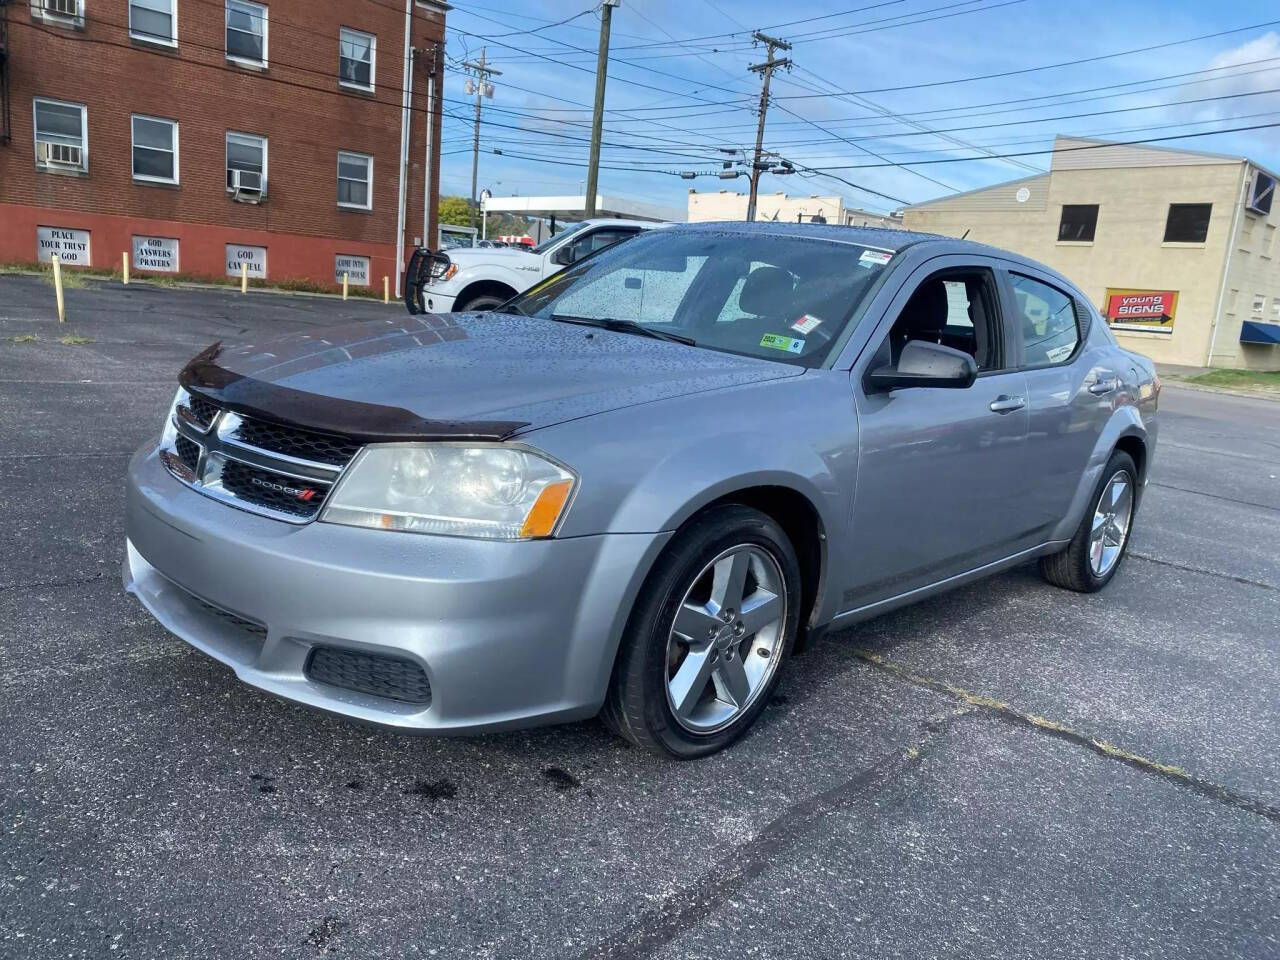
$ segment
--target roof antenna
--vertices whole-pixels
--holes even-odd
[[[969,233],[971,228],[967,229],[960,239],[962,240],[966,239]]]

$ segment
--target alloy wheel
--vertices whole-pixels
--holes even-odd
[[[1103,577],[1110,573],[1120,558],[1130,530],[1134,501],[1133,481],[1127,470],[1119,470],[1111,476],[1104,488],[1095,510],[1090,536],[1089,564],[1095,577]]]
[[[729,725],[753,704],[776,670],[783,650],[783,633],[786,620],[786,587],[779,562],[764,548],[751,544],[741,544],[722,551],[697,574],[683,596],[669,634],[666,657],[668,703],[677,722],[690,733],[711,734]]]

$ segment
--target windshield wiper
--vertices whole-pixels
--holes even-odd
[[[494,313],[504,313],[513,314],[521,316],[529,316],[521,308],[511,303],[507,303],[493,310]]]
[[[555,321],[597,327],[617,332],[634,334],[694,346],[698,345],[693,338],[630,320],[610,318],[590,318],[556,314],[550,318]]]

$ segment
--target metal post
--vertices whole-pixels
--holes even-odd
[[[246,295],[248,287],[247,266],[247,261],[242,261],[241,266],[241,293]]]
[[[384,274],[383,281],[384,304],[389,304],[390,297],[389,294],[389,277]]]
[[[612,11],[614,7],[620,4],[621,0],[603,0],[601,7],[601,23],[598,50],[595,93],[587,175],[584,193],[584,218],[591,218],[597,215],[598,180],[603,114],[606,85]]]
[[[411,45],[411,29],[413,0],[406,0],[402,94],[401,129],[397,206],[396,263],[397,288],[399,292],[401,279],[404,269],[404,239],[407,211],[407,183],[411,126],[413,73],[412,66],[415,50]]]
[[[438,239],[430,236],[430,221],[431,199],[433,195],[433,169],[432,156],[435,122],[435,93],[439,59],[439,46],[432,46],[427,76],[424,163],[424,197],[422,239],[422,245],[433,250],[438,246]]]
[[[122,251],[122,279],[124,285],[128,285],[130,281],[130,260],[128,251]]]
[[[756,216],[758,189],[761,167],[761,159],[771,77],[774,70],[779,67],[791,68],[790,59],[775,60],[774,56],[776,49],[791,50],[790,44],[757,31],[753,35],[755,42],[767,44],[768,54],[766,62],[750,66],[748,70],[761,74],[763,79],[759,108],[759,117],[750,180],[750,191],[746,218],[748,222],[755,220]]]
[[[51,258],[52,269],[55,289],[58,319],[59,323],[65,322],[65,306],[63,285],[62,280],[60,259],[58,255],[54,254]]]
[[[348,298],[348,272],[344,271],[342,277],[342,298],[345,302]]]

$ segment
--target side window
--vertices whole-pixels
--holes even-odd
[[[621,228],[604,228],[593,232],[586,236],[572,242],[572,261],[575,262],[591,253],[610,245],[620,240],[632,237],[637,231],[633,229]]]
[[[934,274],[920,283],[900,313],[889,333],[890,362],[896,366],[903,347],[912,340],[941,344],[973,355],[980,372],[1002,368],[1002,345],[999,303],[993,274],[989,270],[960,268]]]
[[[1053,287],[1023,275],[1009,274],[1016,302],[1015,326],[1020,329],[1025,365],[1032,366],[1061,363],[1073,354],[1080,339],[1076,314],[1072,298]]]

